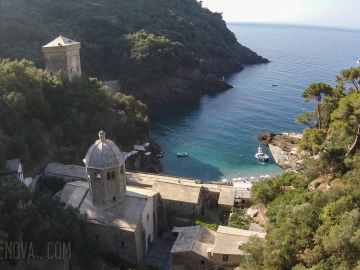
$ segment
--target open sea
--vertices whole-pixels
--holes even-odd
[[[268,148],[264,146],[262,150],[271,157],[269,162],[265,164],[254,158],[259,142],[256,136],[261,132],[266,131],[275,133],[284,132],[294,132],[301,133],[305,126],[296,124],[294,120],[297,114],[314,109],[315,103],[304,103],[301,94],[310,83],[317,82],[326,82],[335,87],[335,77],[341,70],[357,66],[357,61],[360,57],[360,31],[300,26],[253,24],[228,24],[228,28],[235,34],[239,42],[264,57],[268,58],[271,62],[267,64],[247,65],[243,71],[225,76],[225,80],[235,88],[213,95],[207,95],[199,99],[163,106],[150,106],[149,111],[151,124],[150,135],[162,148],[165,154],[160,160],[163,165],[163,174],[193,178],[205,181],[232,180],[233,178],[266,175],[275,175],[284,172],[275,163]],[[189,152],[189,157],[177,159],[176,152]]]

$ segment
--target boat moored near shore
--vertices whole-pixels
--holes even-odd
[[[263,162],[267,162],[269,160],[269,156],[264,153],[263,152],[261,146],[258,147],[258,151],[255,155],[256,158],[262,160]]]
[[[189,155],[189,153],[184,153],[186,152],[182,153],[177,153],[177,157],[188,157]]]

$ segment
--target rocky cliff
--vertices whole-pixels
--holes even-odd
[[[186,100],[192,98],[196,98],[209,93],[215,93],[229,89],[234,87],[213,74],[227,74],[240,71],[244,69],[242,63],[247,64],[269,63],[269,60],[258,55],[254,52],[238,43],[233,46],[236,57],[226,60],[208,57],[200,60],[199,66],[190,68],[184,67],[177,69],[177,71],[170,75],[163,75],[160,79],[143,84],[139,87],[133,88],[122,88],[121,92],[132,95],[147,104],[165,104],[173,102]]]
[[[260,140],[262,144],[268,146],[275,160],[276,164],[285,170],[294,170],[298,169],[301,163],[301,158],[309,154],[309,153],[300,150],[297,144],[302,139],[302,134],[296,133],[283,133],[275,134],[267,132],[263,132],[258,135],[258,139]]]
[[[200,68],[188,69],[190,68],[184,68],[182,69],[178,69],[173,75],[165,76],[156,82],[150,82],[141,86],[141,87],[134,89],[122,89],[122,92],[132,95],[136,98],[147,104],[165,104],[177,101],[187,100],[187,99],[199,97],[207,93],[214,93],[234,87],[224,81],[220,80],[214,75],[210,73],[203,75]]]
[[[162,165],[159,160],[164,154],[161,148],[153,139],[149,137],[148,140],[150,144],[149,145],[146,150],[152,154],[146,156],[144,151],[140,151],[135,155],[130,156],[126,161],[126,167],[127,171],[136,171],[154,173],[161,173],[163,169],[162,170]],[[133,148],[129,149],[127,150],[133,150],[131,149]]]

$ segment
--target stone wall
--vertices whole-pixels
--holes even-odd
[[[180,201],[166,200],[167,212],[170,212],[174,215],[181,218],[189,218],[195,213],[199,213],[199,208],[197,204],[196,203],[182,202]]]
[[[108,87],[111,94],[111,95],[115,95],[118,92],[120,92],[121,87],[118,80],[114,80],[110,81],[103,81],[103,84],[107,86]]]
[[[231,210],[232,206],[228,205],[224,205],[220,204],[218,206],[218,210],[219,218],[221,218],[224,214],[227,215],[231,212]]]
[[[154,212],[156,209],[156,213],[154,215],[154,233],[156,238],[157,236],[161,237],[163,233],[169,231],[169,226],[168,221],[166,215],[166,208],[165,204],[160,195],[161,194],[159,194],[154,197]]]
[[[210,209],[216,208],[219,205],[217,205],[219,197],[219,191],[211,191],[207,188],[203,188],[202,193],[203,193],[204,201],[204,207],[206,207]]]
[[[222,265],[222,269],[231,269],[231,270],[235,267],[239,266],[242,262],[243,260],[243,256],[239,255],[228,255],[228,260],[227,262],[223,262],[223,255],[225,254],[213,254],[212,259],[215,264],[224,263],[224,265]]]
[[[145,244],[146,238],[146,233],[144,229],[143,228],[142,220],[140,218],[139,220],[136,229],[135,234],[135,238],[136,252],[134,252],[134,254],[136,257],[136,264],[139,264],[141,259],[146,255],[146,242]]]
[[[171,256],[171,269],[174,270],[185,270],[189,269],[198,270],[203,270],[208,269],[212,266],[214,265],[209,258],[204,257],[196,253],[192,252],[184,252],[180,253],[172,253]]]
[[[139,234],[139,232],[134,232],[121,230],[102,225],[87,222],[86,224],[88,237],[95,243],[97,247],[99,252],[103,254],[112,253],[116,254],[121,257],[121,258],[134,264],[137,264],[142,257],[139,260],[138,256],[143,254],[142,251],[138,254],[136,250],[137,250],[137,240],[136,234]]]
[[[48,76],[51,76],[58,72],[60,69],[65,77],[66,75],[67,77],[67,58],[65,53],[60,51],[60,52],[48,54],[45,55],[45,58],[46,72]]]

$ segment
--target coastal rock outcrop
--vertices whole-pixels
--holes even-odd
[[[181,101],[199,97],[207,93],[215,93],[229,89],[233,87],[224,81],[219,79],[210,73],[204,76],[200,68],[191,69],[187,68],[178,69],[173,75],[164,76],[161,80],[155,82],[151,82],[136,89],[122,89],[123,93],[132,95],[136,98],[147,104],[168,104],[177,101]]]
[[[152,173],[161,173],[163,169],[161,164],[158,158],[161,158],[164,154],[161,148],[153,139],[149,137],[148,140],[150,144],[147,148],[147,150],[152,153],[149,155],[145,155],[145,152],[140,151],[135,155],[130,156],[126,161],[126,166],[127,170],[132,171],[136,171]]]
[[[258,135],[258,139],[260,140],[262,144],[268,146],[275,160],[276,164],[285,170],[295,170],[301,162],[301,157],[308,155],[308,153],[300,150],[297,144],[302,139],[302,134],[296,133],[283,133],[275,134],[267,132],[263,132]]]

